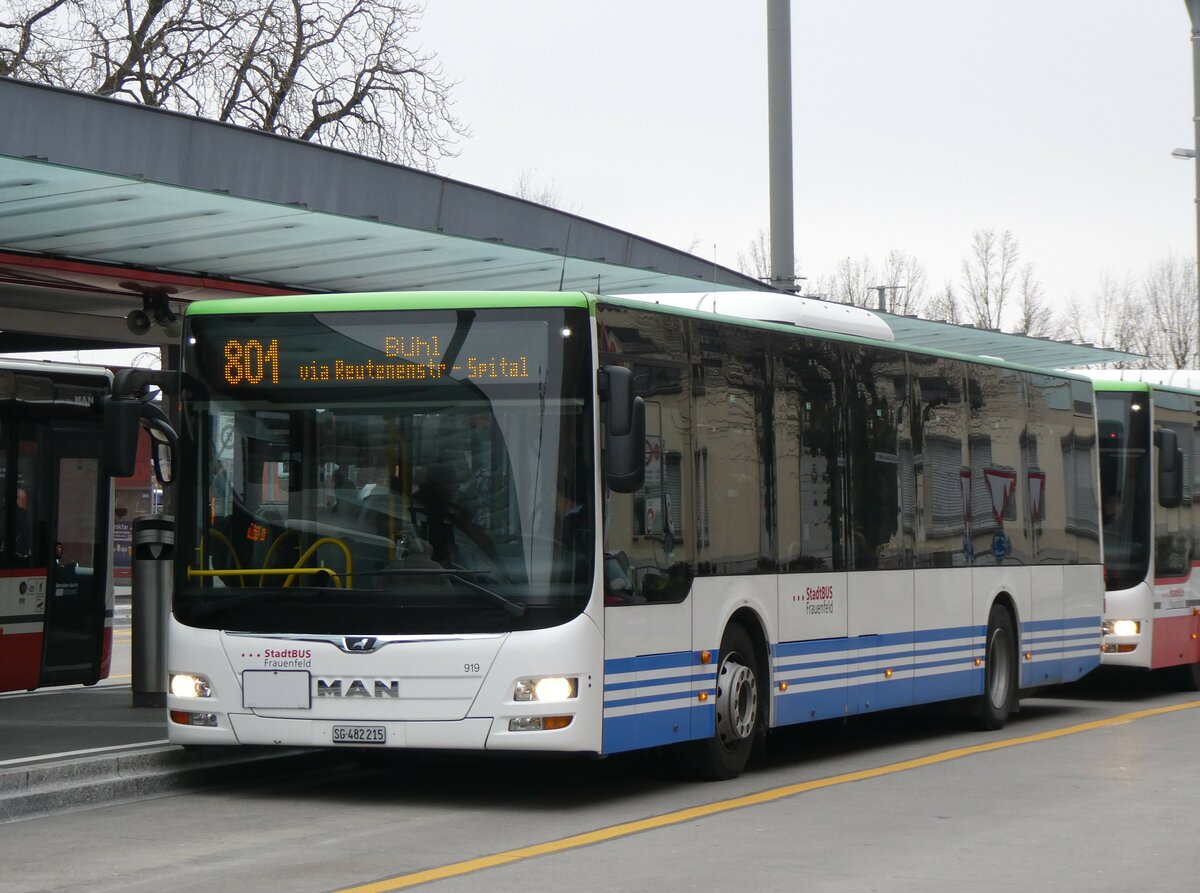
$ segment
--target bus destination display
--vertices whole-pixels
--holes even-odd
[[[544,379],[545,347],[538,351],[534,338],[514,338],[511,329],[508,333],[495,332],[497,338],[473,336],[464,343],[453,358],[447,359],[447,347],[452,338],[426,331],[413,334],[373,334],[368,344],[358,338],[338,339],[341,343],[326,350],[311,350],[311,339],[298,335],[294,350],[288,337],[223,338],[213,344],[221,350],[222,378],[226,385],[237,387],[245,386],[418,383],[452,379],[488,383],[522,383]]]

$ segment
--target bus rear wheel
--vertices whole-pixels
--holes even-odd
[[[746,766],[762,721],[762,714],[759,708],[759,684],[755,649],[752,639],[742,626],[733,623],[726,631],[722,639],[716,679],[715,718],[715,736],[689,744],[690,765],[697,775],[710,780],[723,780],[737,777]]]
[[[1017,673],[1016,638],[1012,617],[1002,605],[994,604],[990,611],[985,644],[984,691],[979,701],[973,724],[977,729],[991,731],[1002,728],[1015,706],[1017,699]]]

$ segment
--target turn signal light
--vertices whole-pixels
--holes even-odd
[[[216,728],[218,725],[217,714],[213,713],[196,713],[184,711],[172,710],[168,712],[171,720],[174,724]]]
[[[573,717],[569,715],[560,715],[558,716],[538,716],[516,717],[510,718],[508,728],[509,732],[541,731],[563,729],[571,724]]]

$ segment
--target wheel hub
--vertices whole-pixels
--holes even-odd
[[[751,736],[756,723],[758,694],[753,671],[748,667],[737,662],[731,658],[722,664],[718,678],[717,709],[717,732],[722,743],[731,746]]]

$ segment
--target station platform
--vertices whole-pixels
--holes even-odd
[[[161,795],[184,788],[221,782],[244,772],[258,778],[283,770],[299,757],[308,758],[319,752],[276,748],[210,748],[191,750],[168,744],[165,707],[135,707],[129,672],[130,617],[128,592],[117,589],[114,613],[114,653],[112,675],[94,686],[76,685],[0,694],[0,823],[106,803]]]

